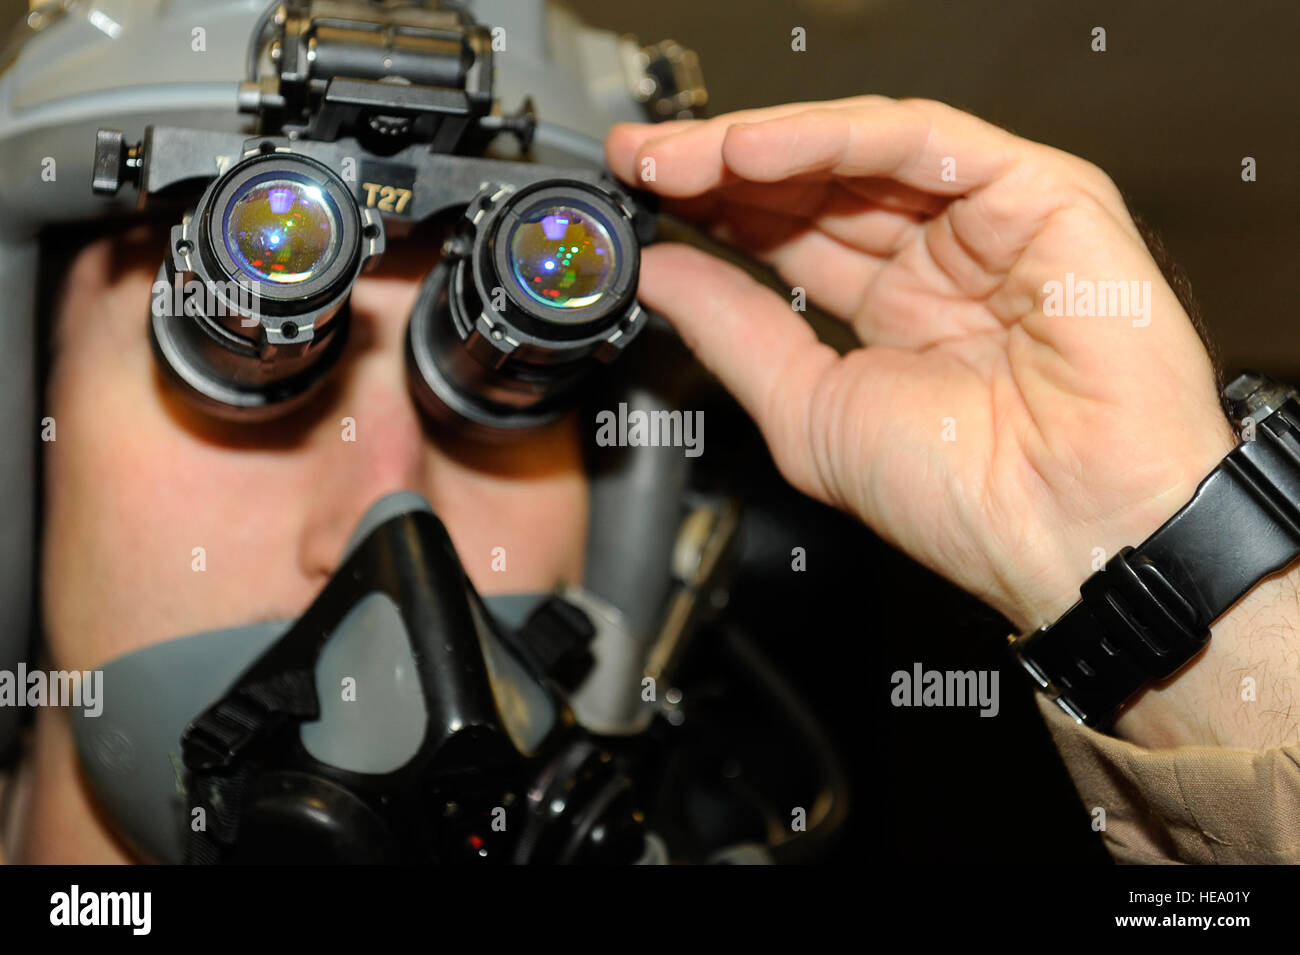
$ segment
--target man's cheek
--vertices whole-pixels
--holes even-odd
[[[102,460],[94,478],[82,470],[74,485],[62,488],[61,520],[52,523],[48,557],[49,581],[59,589],[51,595],[65,638],[60,649],[76,656],[80,666],[93,666],[151,644],[183,635],[297,610],[301,595],[283,592],[297,581],[292,551],[292,519],[284,507],[268,507],[264,489],[275,481],[262,482],[260,498],[255,481],[235,468],[203,467],[202,455],[160,454],[157,446],[132,446],[133,453]]]
[[[268,525],[287,522],[289,516],[279,467],[255,454],[244,454],[204,442],[173,426],[155,405],[137,404],[129,413],[110,400],[105,408],[118,410],[118,415],[70,414],[71,427],[57,450],[51,450],[51,505],[62,504],[77,515],[103,566],[132,565],[132,573],[149,578],[164,577],[172,586],[212,588],[214,581],[198,576],[206,572],[209,553],[221,553],[227,574],[235,570],[234,551],[263,556],[270,549],[266,538],[285,529]]]

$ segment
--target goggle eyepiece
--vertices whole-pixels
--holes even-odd
[[[243,271],[254,280],[287,285],[298,285],[309,280],[332,261],[338,250],[340,230],[337,213],[320,186],[307,179],[270,173],[270,178],[248,181],[230,201],[223,215],[223,231],[227,249]]]
[[[469,204],[460,228],[422,288],[408,327],[408,363],[412,392],[431,419],[496,440],[560,418],[594,363],[612,361],[645,325],[645,315],[635,300],[641,255],[632,212],[618,195],[589,182],[551,179],[522,188],[488,186]]]
[[[347,301],[356,276],[384,251],[383,226],[376,212],[360,209],[344,182],[321,162],[288,151],[263,148],[246,156],[208,186],[188,220],[172,229],[170,249],[158,276],[150,335],[162,366],[192,400],[215,417],[238,420],[261,420],[281,415],[307,400],[339,357],[347,337]]]
[[[616,275],[619,257],[616,245],[598,215],[577,204],[543,204],[526,213],[513,225],[508,242],[513,278],[526,293],[545,306],[556,309],[580,309],[598,303],[609,290]]]

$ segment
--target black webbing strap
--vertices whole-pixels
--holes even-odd
[[[188,788],[190,820],[185,860],[187,864],[210,864],[218,862],[224,848],[234,845],[237,838],[244,793],[256,765],[255,755],[260,745],[288,726],[317,718],[320,712],[311,668],[297,668],[259,679],[252,673],[190,724],[182,737],[183,760],[190,771]],[[196,809],[201,810],[202,827],[196,828]]]
[[[554,594],[535,608],[519,630],[513,633],[503,631],[501,635],[536,672],[549,677],[565,690],[570,692],[577,688],[594,668],[595,660],[590,648],[595,636],[595,629],[590,619],[583,610]]]

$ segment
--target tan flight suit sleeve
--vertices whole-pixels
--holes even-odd
[[[1180,863],[1207,864],[1300,863],[1300,746],[1293,745],[1260,752],[1205,746],[1150,750],[1077,724],[1041,694],[1035,694],[1044,718],[1087,810],[1105,809],[1104,843],[1118,863]]]

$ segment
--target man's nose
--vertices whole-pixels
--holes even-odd
[[[407,390],[401,349],[365,340],[365,327],[353,327],[354,338],[340,364],[337,390],[313,435],[310,458],[314,478],[300,538],[299,558],[303,572],[314,585],[333,574],[349,539],[363,515],[375,501],[394,491],[411,490],[426,493],[430,455],[419,414]]]

